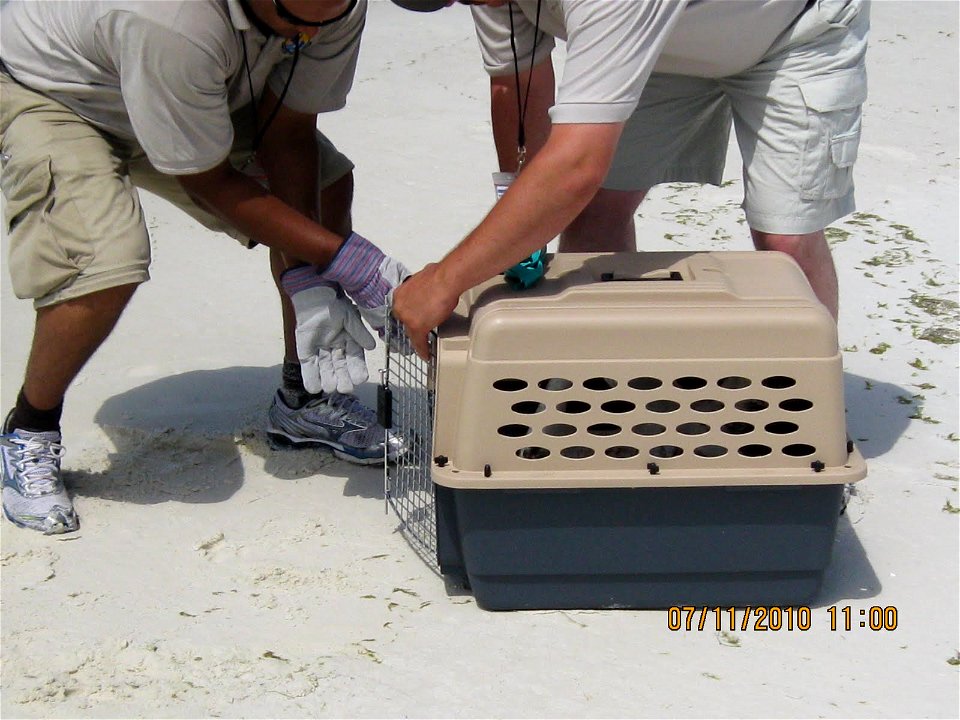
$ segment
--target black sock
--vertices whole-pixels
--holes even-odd
[[[7,417],[3,429],[5,433],[17,429],[35,432],[60,431],[60,421],[63,409],[63,402],[49,410],[38,409],[29,403],[21,389],[14,408]]]
[[[284,361],[283,365],[282,374],[282,384],[280,390],[282,396],[285,402],[290,408],[299,409],[314,396],[307,392],[303,385],[301,370],[299,362]]]

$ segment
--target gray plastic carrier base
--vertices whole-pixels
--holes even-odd
[[[555,490],[459,490],[436,485],[438,558],[441,570],[449,579],[471,589],[479,606],[491,610],[546,609],[659,608],[674,606],[790,606],[810,604],[817,596],[830,558],[842,502],[843,486],[839,485]]]

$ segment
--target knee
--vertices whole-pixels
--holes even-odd
[[[795,257],[802,255],[812,256],[821,254],[825,251],[829,254],[829,249],[826,243],[823,230],[805,234],[785,234],[767,233],[755,230],[751,230],[755,248],[759,250],[779,251]]]
[[[605,225],[611,226],[632,224],[634,216],[646,193],[642,191],[632,193],[616,191],[609,191],[600,189],[578,216],[577,221],[594,223],[601,222]]]
[[[353,172],[349,171],[320,192],[318,214],[321,222],[325,228],[343,237],[348,236],[352,230],[352,205],[354,189],[354,179]]]
[[[66,299],[56,303],[41,306],[37,308],[38,316],[53,314],[60,314],[78,318],[93,318],[114,319],[118,318],[128,304],[140,283],[128,283],[98,290]]]
[[[127,305],[141,283],[130,283],[112,287],[77,299],[79,303],[83,304],[95,311],[102,311],[106,313],[119,315]]]
[[[645,195],[645,191],[627,192],[605,190],[601,189],[565,230],[561,237],[561,252],[622,251],[635,249],[634,215]]]

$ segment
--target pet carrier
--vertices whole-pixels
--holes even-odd
[[[471,588],[479,605],[490,609],[792,604],[809,602],[817,593],[830,557],[845,485],[866,476],[864,460],[846,437],[841,359],[833,319],[815,297],[798,266],[784,254],[767,252],[562,254],[551,257],[545,279],[534,289],[517,292],[498,277],[469,291],[435,337],[433,362],[425,363],[410,353],[401,330],[390,341],[381,397],[384,424],[401,437],[407,450],[386,475],[386,494],[412,544],[446,576]]]

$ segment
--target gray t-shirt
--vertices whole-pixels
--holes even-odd
[[[250,84],[258,97],[267,83],[278,97],[289,79],[290,86],[283,104],[298,112],[317,113],[341,109],[352,86],[368,0],[360,0],[350,13],[337,22],[321,28],[310,44],[301,50],[296,68],[291,77],[292,55],[283,51],[284,38],[263,35],[245,14],[238,0],[86,1],[5,2],[0,8],[0,57],[14,79],[61,102],[98,127],[121,138],[138,142],[156,169],[167,174],[190,174],[208,170],[223,161],[231,150],[234,132],[229,113],[250,103]]]
[[[519,67],[524,70],[534,61],[533,48],[537,38],[535,63],[543,59],[554,47],[554,37],[566,41],[566,61],[551,116],[553,123],[600,123],[625,121],[636,107],[643,88],[652,72],[708,77],[725,77],[754,66],[774,43],[794,23],[807,5],[806,0],[540,0],[539,40],[535,28],[538,0],[518,0],[513,4],[496,7],[474,6],[472,10],[485,68],[493,77],[514,73],[514,56],[511,48],[510,13],[513,5],[513,26]]]

